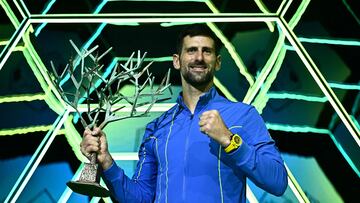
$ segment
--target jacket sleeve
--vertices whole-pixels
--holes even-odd
[[[104,180],[112,195],[118,202],[125,203],[138,203],[153,202],[155,195],[156,188],[157,168],[157,162],[153,152],[153,145],[154,141],[150,138],[154,129],[153,122],[147,125],[144,137],[141,145],[139,151],[139,160],[134,174],[131,179],[125,175],[123,169],[117,166],[115,162],[113,164],[110,168],[103,172],[103,176]]]
[[[235,151],[227,155],[224,150],[222,153],[221,160],[233,169],[237,175],[244,174],[254,182],[257,186],[274,195],[279,196],[283,194],[287,187],[287,172],[282,159],[278,150],[266,127],[264,122],[254,107],[251,107],[245,117],[245,121],[242,126],[242,128],[237,129],[236,133],[240,135],[243,141],[240,147]]]

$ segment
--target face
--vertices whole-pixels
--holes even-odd
[[[176,54],[173,55],[173,64],[176,69],[180,70],[182,81],[195,87],[208,85],[212,83],[215,71],[219,70],[220,68],[221,59],[220,56],[216,56],[215,49],[214,41],[210,38],[205,36],[193,36],[195,37],[186,36],[183,40],[183,46],[180,55]]]

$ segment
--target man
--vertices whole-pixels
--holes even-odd
[[[213,85],[214,72],[220,70],[221,58],[217,51],[216,38],[207,27],[200,25],[193,25],[180,34],[178,42],[178,53],[173,55],[173,65],[180,73],[182,85],[182,92],[179,96],[175,106],[147,125],[145,133],[139,152],[139,159],[135,173],[132,179],[124,175],[124,171],[116,165],[108,151],[106,137],[100,129],[85,130],[81,150],[84,155],[88,155],[92,152],[97,152],[99,165],[103,168],[103,177],[114,198],[121,202],[204,202],[246,202],[246,178],[250,179],[259,187],[275,195],[282,195],[287,187],[287,173],[279,153],[265,126],[264,122],[253,106],[238,102],[232,102],[219,95]]]

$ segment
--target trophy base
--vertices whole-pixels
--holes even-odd
[[[70,181],[65,184],[71,189],[71,190],[77,193],[89,196],[104,197],[108,197],[110,196],[110,192],[99,184],[100,183],[92,182],[84,182],[74,181]]]

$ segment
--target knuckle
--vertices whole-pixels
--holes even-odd
[[[205,129],[208,130],[212,129],[211,128],[211,125],[209,123],[205,125]]]

